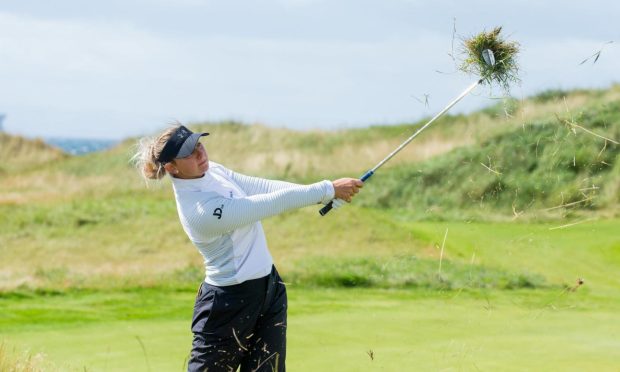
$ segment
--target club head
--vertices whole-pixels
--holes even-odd
[[[486,49],[482,51],[482,56],[486,64],[490,66],[494,66],[495,64],[495,58],[492,50],[488,49]]]

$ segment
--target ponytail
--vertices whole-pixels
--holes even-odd
[[[140,139],[136,145],[136,151],[131,160],[138,171],[145,181],[162,179],[166,174],[164,164],[157,160],[164,146],[170,137],[181,124],[174,125],[166,130],[157,137],[145,137]]]

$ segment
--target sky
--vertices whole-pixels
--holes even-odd
[[[521,84],[513,86],[510,94],[519,99],[549,89],[604,88],[620,81],[620,26],[620,1],[496,1],[336,0],[113,0],[90,2],[74,0],[0,0],[0,114],[5,114],[4,131],[29,137],[51,137],[116,139],[153,134],[175,120],[183,122],[232,120],[305,130],[326,130],[412,122],[436,114],[476,79],[457,71],[451,54],[460,59],[460,40],[501,25],[506,39],[521,43],[519,61]],[[496,103],[501,90],[481,86],[451,109],[450,113],[465,113]],[[598,62],[579,63],[602,49]]]

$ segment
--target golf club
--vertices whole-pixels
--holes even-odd
[[[472,84],[455,99],[423,126],[380,162],[373,168],[365,173],[360,179],[363,183],[364,182],[374,175],[377,170],[393,157],[405,147],[425,129],[429,126],[463,98],[485,80],[482,78]],[[493,52],[490,49],[486,49],[482,51],[482,56],[486,64],[493,66],[495,65],[495,60]],[[323,216],[327,214],[333,207],[333,199],[319,211],[320,215]]]

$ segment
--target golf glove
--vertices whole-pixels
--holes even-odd
[[[345,205],[346,202],[344,200],[340,199],[333,199],[332,202],[332,207],[333,209],[337,209],[344,205]]]

